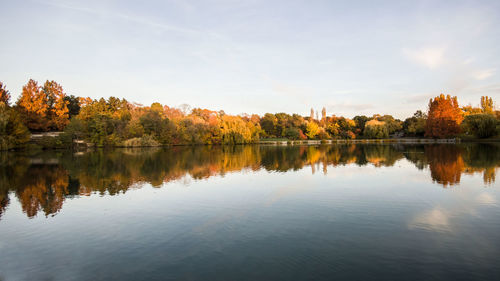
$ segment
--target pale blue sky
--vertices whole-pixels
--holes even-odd
[[[461,104],[478,104],[480,95],[488,95],[500,100],[500,1],[296,1],[248,0],[184,1],[24,0],[0,0],[0,79],[13,94],[15,100],[29,77],[42,82],[48,79],[61,83],[68,94],[95,98],[116,96],[147,105],[155,101],[172,106],[183,104],[234,113],[294,112],[307,115],[311,107],[318,109],[325,106],[328,113],[350,117],[360,114],[370,115],[374,113],[391,114],[401,118],[411,115],[416,109],[426,109],[429,98],[443,92],[458,96]]]

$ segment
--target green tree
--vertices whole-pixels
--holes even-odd
[[[266,136],[272,137],[273,136],[278,136],[277,134],[276,127],[278,122],[277,119],[275,115],[270,113],[266,113],[261,119],[260,121],[260,125]]]
[[[379,121],[375,119],[368,121],[365,125],[365,129],[363,135],[368,138],[375,138],[377,139],[386,138],[389,136],[389,132],[385,123],[386,122]]]
[[[286,128],[284,132],[284,136],[289,139],[293,140],[297,140],[300,139],[300,135],[301,133],[300,129],[293,127],[289,128]]]
[[[79,98],[74,96],[75,95],[66,95],[64,98],[64,99],[67,103],[68,113],[68,118],[70,119],[73,117],[78,115],[80,111],[80,100]]]
[[[21,146],[28,142],[30,138],[30,134],[28,130],[23,123],[20,116],[14,109],[10,108],[2,101],[0,101],[0,150],[4,150],[13,148]]]
[[[403,124],[403,128],[405,135],[410,136],[424,136],[425,132],[426,121],[427,117],[422,111],[418,110],[413,116],[406,119]]]
[[[399,119],[395,119],[393,116],[389,115],[384,115],[379,117],[378,116],[377,120],[384,122],[389,134],[390,135],[395,133],[399,131],[403,128],[403,121],[402,123]]]
[[[360,115],[356,116],[352,119],[355,121],[356,127],[356,129],[361,135],[364,130],[366,122],[370,120],[370,118],[366,116],[363,115],[359,116]]]
[[[465,132],[469,134],[473,135],[479,138],[487,138],[493,136],[497,134],[496,130],[498,122],[494,116],[490,114],[474,114],[466,116],[462,124]]]
[[[279,113],[275,114],[276,119],[275,132],[275,133],[277,137],[284,136],[285,129],[290,127],[291,125],[291,121],[292,117],[288,114],[284,113]]]

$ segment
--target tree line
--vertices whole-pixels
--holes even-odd
[[[407,137],[417,137],[440,138],[463,137],[486,138],[496,136],[500,133],[500,112],[496,110],[492,98],[487,96],[481,97],[480,106],[476,107],[469,105],[460,107],[456,97],[440,95],[430,100],[427,112],[416,111],[414,115],[404,120],[400,120],[390,115],[356,116],[351,119],[334,115],[328,116],[324,107],[320,113],[311,108],[310,116],[284,113],[267,113],[262,116],[256,115],[230,115],[222,111],[215,111],[183,105],[177,108],[157,103],[145,106],[115,97],[96,99],[67,95],[60,84],[54,81],[46,81],[42,86],[36,81],[30,80],[23,86],[21,94],[16,102],[11,104],[11,95],[4,84],[0,81],[0,149],[7,149],[25,146],[30,139],[30,133],[57,131],[63,132],[59,137],[46,139],[40,145],[48,147],[69,147],[76,138],[98,146],[149,146],[195,144],[239,144],[254,143],[262,139],[275,138],[293,140],[310,140]]]

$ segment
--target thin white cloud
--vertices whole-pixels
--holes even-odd
[[[441,66],[445,63],[445,57],[444,57],[446,49],[445,47],[425,47],[417,49],[403,49],[403,54],[408,58],[417,64],[422,65],[430,69],[435,69]]]
[[[148,26],[148,27],[160,29],[166,31],[172,31],[185,34],[198,35],[202,34],[206,34],[212,36],[217,37],[220,36],[211,32],[202,31],[190,28],[180,27],[160,22],[153,21],[148,19],[142,18],[138,16],[125,14],[117,12],[112,12],[104,10],[98,10],[76,5],[72,5],[65,2],[59,1],[47,0],[49,1],[36,1],[38,2],[47,5],[59,8],[77,11],[99,16],[124,20],[135,23]]]
[[[496,69],[486,69],[484,70],[476,71],[473,75],[473,77],[477,80],[484,80],[494,75],[496,71]]]

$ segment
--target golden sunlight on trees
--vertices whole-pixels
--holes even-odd
[[[278,113],[266,113],[261,117],[255,114],[230,115],[221,110],[216,111],[200,108],[191,108],[187,103],[175,108],[155,102],[148,107],[115,97],[95,99],[70,96],[66,95],[61,85],[54,81],[47,80],[42,87],[35,80],[30,80],[24,86],[15,106],[10,109],[9,102],[11,94],[0,81],[0,102],[5,105],[1,111],[3,134],[8,134],[9,138],[2,136],[3,143],[2,149],[17,147],[26,142],[27,128],[33,132],[64,131],[60,138],[52,143],[59,143],[57,147],[70,147],[76,138],[98,146],[130,146],[255,143],[261,139],[304,140],[308,139],[315,140],[373,138],[430,137],[434,138],[465,137],[487,138],[497,136],[500,131],[499,121],[500,113],[494,106],[492,97],[481,97],[480,107],[466,106],[459,108],[456,97],[440,95],[430,101],[428,115],[419,110],[403,122],[390,115],[356,116],[352,119],[336,115],[327,116],[325,106],[321,111],[321,116],[311,107],[310,116],[305,117],[298,114]],[[42,147],[47,148],[54,146],[50,143]],[[20,126],[19,122],[23,122],[25,126]]]
[[[481,96],[480,107],[481,105],[482,113],[489,114],[493,114],[494,106],[492,98],[487,96]]]
[[[61,86],[54,81],[46,81],[43,87],[38,86],[37,82],[31,79],[23,88],[22,93],[16,104],[17,108],[21,115],[26,125],[30,130],[39,131],[62,130],[69,122],[69,118],[68,101],[65,100],[65,95]]]
[[[48,98],[49,110],[48,118],[49,122],[49,127],[53,130],[62,130],[69,122],[69,111],[68,106],[69,102],[65,98],[66,96],[61,85],[60,85],[54,81],[46,81],[42,89]]]
[[[386,138],[390,135],[385,122],[377,120],[376,118],[365,123],[365,128],[363,134],[365,137],[372,138],[376,138],[380,139],[382,138]]]
[[[313,121],[311,121],[307,123],[307,125],[306,136],[310,138],[310,139],[314,139],[318,134],[320,132],[318,124]]]
[[[430,100],[429,104],[428,117],[426,124],[426,131],[425,135],[428,137],[439,138],[453,137],[460,133],[460,125],[463,119],[463,117],[458,104],[457,98],[449,95],[445,96],[443,94]]]
[[[237,144],[250,143],[256,141],[251,137],[254,137],[258,139],[258,135],[253,135],[252,132],[253,127],[249,126],[238,116],[234,116],[224,115],[221,121],[221,128],[222,144]]]
[[[47,131],[49,127],[48,124],[48,119],[47,117],[49,109],[48,98],[45,92],[39,87],[37,82],[31,79],[27,83],[24,87],[23,85],[22,93],[18,100],[16,104],[22,117],[25,124],[30,130],[41,131]]]

